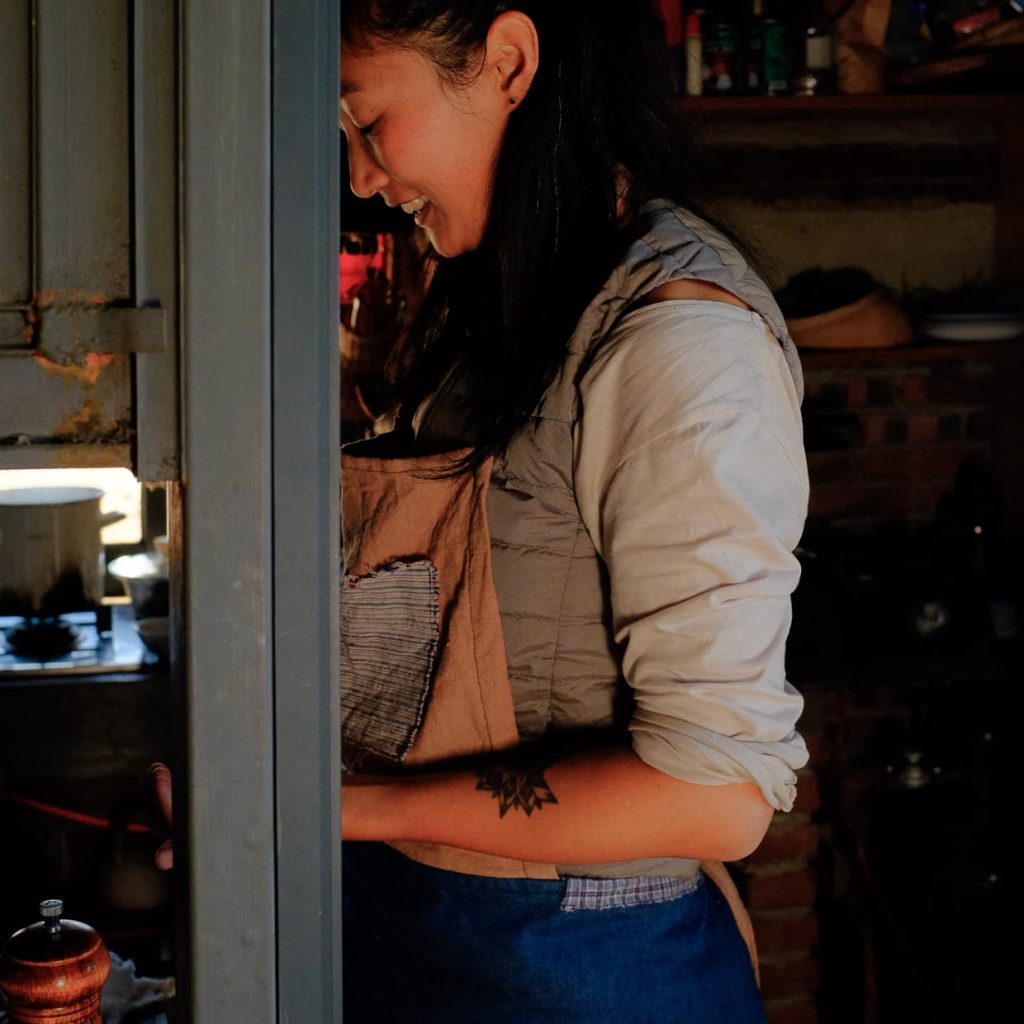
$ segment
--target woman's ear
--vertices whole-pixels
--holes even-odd
[[[535,25],[529,17],[521,12],[513,10],[500,14],[492,23],[487,35],[485,61],[485,74],[489,75],[499,91],[501,100],[511,108],[520,103],[528,92],[537,70],[539,58],[539,42]]]

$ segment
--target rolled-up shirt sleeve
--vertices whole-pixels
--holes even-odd
[[[575,486],[582,519],[607,567],[614,633],[623,655],[623,674],[636,695],[630,733],[638,757],[669,775],[700,784],[755,781],[773,808],[790,810],[795,796],[796,770],[807,762],[807,748],[795,727],[804,703],[785,675],[785,644],[791,621],[791,595],[799,580],[800,566],[794,554],[806,517],[808,486],[797,392],[778,343],[758,314],[720,302],[674,301],[649,305],[626,315],[602,345],[580,382],[581,408],[575,431]]]

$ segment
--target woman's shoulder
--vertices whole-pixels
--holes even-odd
[[[624,254],[623,265],[648,264],[653,261],[661,263],[672,276],[724,286],[735,295],[741,285],[759,291],[765,288],[764,283],[750,263],[742,243],[722,226],[714,223],[705,215],[667,199],[655,199],[642,204],[636,212],[629,233],[632,239]]]
[[[716,289],[683,287],[666,290],[670,293],[660,300],[637,305],[625,312],[599,346],[595,347],[577,383],[584,405],[592,404],[596,395],[607,396],[611,391],[632,401],[647,401],[655,394],[671,393],[677,405],[701,404],[728,399],[757,403],[765,377],[789,376],[780,344],[761,314],[743,303],[723,301]]]
[[[681,338],[703,338],[720,349],[716,359],[735,346],[747,344],[755,337],[755,347],[768,351],[773,362],[781,361],[800,395],[802,382],[798,362],[783,316],[768,285],[746,257],[740,245],[704,217],[668,199],[655,199],[641,205],[635,214],[622,259],[582,320],[574,348],[583,355],[578,380],[607,356],[607,350],[638,329],[646,338],[669,329],[664,341],[675,346]]]
[[[659,302],[684,300],[703,301],[717,301],[751,311],[751,305],[719,284],[695,279],[681,278],[657,286],[644,294],[637,302],[636,306],[644,306]]]

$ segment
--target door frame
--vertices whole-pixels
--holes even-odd
[[[340,760],[338,678],[338,448],[337,247],[339,169],[337,119],[339,8],[336,0],[180,0],[182,429],[183,481],[173,492],[171,529],[178,528],[182,594],[176,609],[183,697],[175,800],[177,820],[181,1000],[194,1022],[331,1021],[340,1020]]]

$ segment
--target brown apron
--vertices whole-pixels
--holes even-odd
[[[472,472],[450,477],[437,476],[467,451],[410,458],[382,458],[358,454],[356,446],[342,455],[342,519],[347,588],[342,600],[352,600],[364,579],[371,585],[396,583],[384,604],[392,608],[409,598],[420,608],[436,605],[436,643],[419,664],[430,664],[429,678],[422,679],[423,714],[410,717],[409,734],[395,760],[410,766],[513,748],[519,743],[498,605],[491,572],[490,539],[485,509],[492,460],[485,461]],[[556,866],[478,853],[439,844],[416,841],[394,841],[390,845],[415,861],[444,870],[495,877],[558,878]],[[750,919],[728,871],[721,862],[701,862],[700,868],[719,887],[732,910],[759,981],[755,941]],[[343,746],[359,747],[356,712],[347,715],[343,706]],[[413,574],[396,571],[413,564],[433,568],[417,577],[432,589],[429,595],[413,594],[420,583],[402,586]],[[389,669],[396,679],[405,666]],[[343,642],[357,643],[354,637],[343,635]],[[394,644],[401,646],[405,636],[397,636]]]

